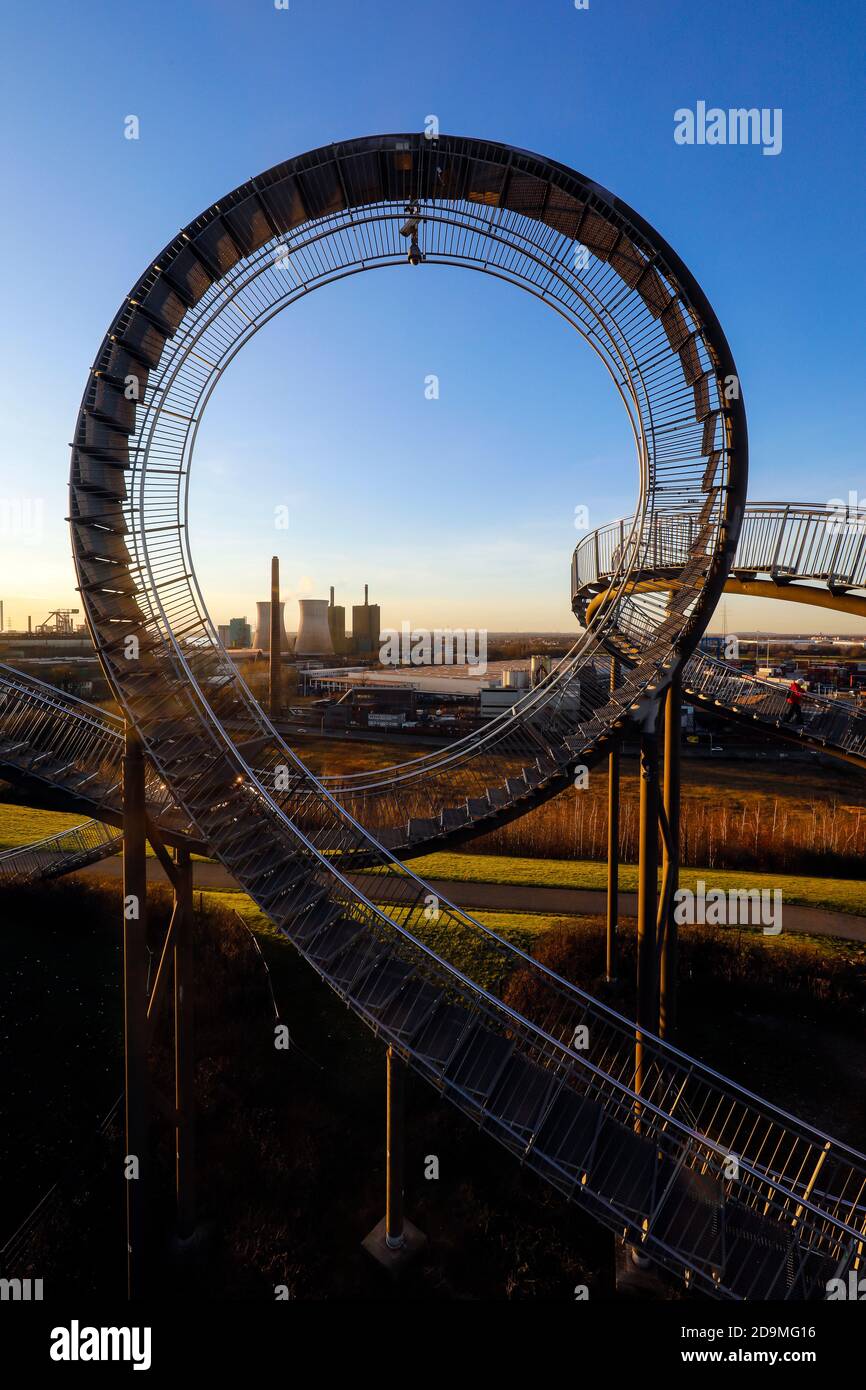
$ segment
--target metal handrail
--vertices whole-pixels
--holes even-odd
[[[783,503],[749,502],[746,507],[732,570],[784,576],[786,581],[816,582],[849,590],[866,588],[866,509],[811,503]],[[572,564],[572,598],[577,601],[582,591],[592,585],[606,581],[615,570],[616,541],[623,521],[614,521],[581,539],[575,548]],[[661,570],[683,568],[694,531],[693,519],[654,518],[646,551],[636,566],[646,578]],[[851,557],[851,565],[839,563],[843,548]],[[653,553],[651,564],[646,561],[650,546]]]

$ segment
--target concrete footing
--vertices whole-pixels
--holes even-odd
[[[386,1236],[386,1221],[384,1216],[362,1242],[363,1247],[383,1268],[396,1277],[421,1254],[427,1243],[427,1237],[409,1221],[404,1220],[402,1244],[396,1247],[389,1245]]]
[[[642,1251],[640,1247],[617,1238],[615,1242],[615,1289],[617,1297],[626,1297],[652,1299],[666,1298],[670,1297],[669,1289],[657,1268]]]

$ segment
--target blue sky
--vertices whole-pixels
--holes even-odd
[[[0,536],[0,587],[9,625],[76,601],[65,517],[68,444],[88,368],[110,318],[137,275],[177,228],[250,175],[317,144],[361,134],[419,128],[435,113],[443,131],[487,136],[557,157],[615,191],[660,230],[695,273],[718,313],[736,357],[749,414],[752,499],[810,500],[866,494],[862,428],[863,374],[863,9],[839,0],[730,0],[722,6],[675,0],[592,0],[584,12],[568,0],[438,0],[437,4],[294,0],[284,12],[267,0],[146,0],[134,7],[90,1],[86,6],[14,6],[4,19],[3,178],[11,197],[0,228],[2,289],[0,499],[35,519],[28,531]],[[510,288],[458,270],[405,267],[326,288],[269,325],[226,374],[202,425],[192,484],[192,539],[202,586],[216,621],[247,612],[266,594],[268,555],[280,552],[290,628],[298,594],[324,595],[330,582],[349,606],[368,580],[385,622],[569,630],[568,569],[578,503],[600,524],[631,509],[636,474],[626,419],[598,362],[555,315]],[[675,110],[697,103],[783,109],[783,152],[768,158],[756,147],[683,147],[673,140]],[[728,625],[804,626],[803,611],[728,600]],[[290,529],[274,535],[273,507],[289,505]],[[424,400],[424,377],[440,376],[440,400]],[[140,140],[122,138],[129,113],[141,119]]]

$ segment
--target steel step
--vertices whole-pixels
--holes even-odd
[[[591,1164],[593,1152],[604,1118],[603,1109],[594,1101],[581,1095],[565,1084],[560,1089],[542,1122],[534,1140],[533,1149],[564,1169],[570,1170],[575,1176],[588,1170]]]
[[[425,1061],[438,1070],[445,1068],[470,1026],[470,1017],[465,1008],[455,1004],[442,1003],[435,1013],[412,1041],[413,1051]]]
[[[371,971],[355,984],[351,991],[352,996],[359,1006],[374,1013],[385,1009],[407,982],[413,974],[412,967],[397,957],[387,955],[380,958]]]
[[[479,1102],[483,1103],[492,1093],[514,1050],[514,1041],[484,1026],[477,1026],[460,1046],[446,1069],[445,1076],[449,1083],[470,1094]]]
[[[342,951],[364,931],[359,923],[342,920],[329,925],[318,933],[306,952],[309,959],[324,968]]]
[[[551,1073],[538,1066],[521,1053],[515,1052],[510,1057],[490,1097],[487,1111],[508,1127],[524,1132],[527,1137],[534,1131],[545,1109],[548,1099],[555,1083]]]
[[[419,977],[413,977],[378,1013],[379,1022],[389,1032],[403,1041],[410,1041],[418,1031],[424,1027],[440,1000],[440,993],[433,985]]]

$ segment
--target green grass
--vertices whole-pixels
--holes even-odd
[[[44,839],[84,822],[87,818],[79,813],[64,813],[42,810],[13,803],[0,804],[0,850],[16,848]]]
[[[472,916],[500,934],[522,945],[521,937],[528,940],[563,920],[564,914],[528,913],[512,913],[482,910],[473,912]],[[204,890],[200,895],[196,889],[196,900],[201,896],[206,907],[210,900],[219,905],[235,909],[252,930],[282,939],[276,927],[247,894],[234,890]]]
[[[485,949],[483,942],[470,925],[456,925],[450,919],[441,923],[428,922],[420,910],[408,922],[409,929],[429,947],[484,987],[494,990],[501,984],[501,968]],[[511,913],[481,910],[473,912],[473,917],[525,952],[531,953],[535,939],[556,925],[582,919],[564,918],[562,914]],[[216,905],[235,910],[256,936],[285,944],[285,940],[272,923],[246,894],[230,891],[208,890],[201,894],[205,909]]]
[[[81,813],[66,813],[36,808],[14,802],[0,803],[0,852],[25,846],[51,837],[63,831],[85,823],[89,818]],[[149,841],[146,852],[149,857],[155,856]],[[203,856],[192,855],[194,861],[203,862]]]
[[[412,860],[411,869],[421,877],[466,882],[526,886],[606,890],[606,864],[598,861],[574,861],[453,852],[439,852]],[[703,879],[707,887],[782,890],[784,902],[793,905],[814,906],[866,917],[866,883],[859,880],[729,870],[681,869],[680,886],[694,890],[698,879]],[[36,809],[11,802],[0,804],[0,850],[26,845],[83,822],[84,816]],[[620,890],[637,890],[637,866],[623,864],[620,869]],[[496,912],[488,915],[517,923],[529,917]],[[488,917],[475,913],[486,922]]]
[[[526,886],[606,890],[607,865],[597,861],[574,861],[442,852],[411,860],[411,869],[422,878]],[[785,903],[820,907],[857,915],[866,915],[866,884],[858,880],[839,879],[747,871],[685,868],[680,873],[680,886],[694,890],[698,879],[702,879],[708,887],[747,889],[781,889]],[[621,865],[619,879],[621,891],[636,891],[638,886],[637,865]]]

